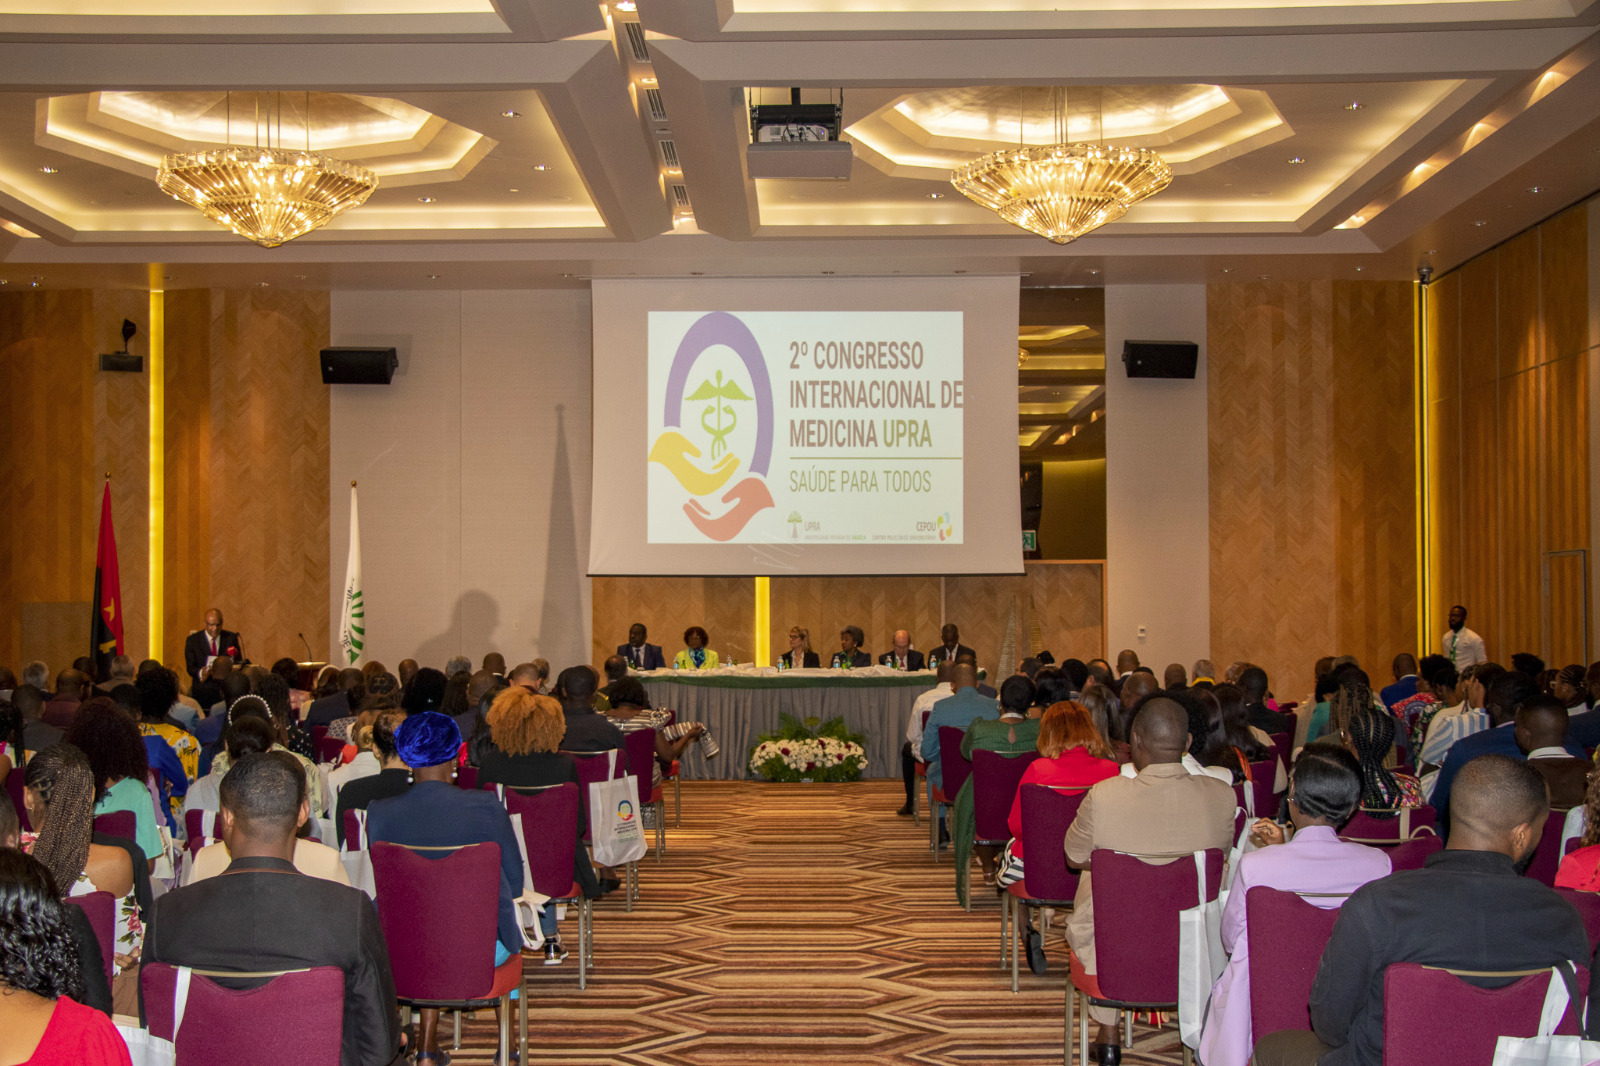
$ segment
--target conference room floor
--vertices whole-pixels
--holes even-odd
[[[999,904],[983,891],[969,915],[956,906],[948,850],[936,866],[927,850],[927,829],[893,813],[904,797],[899,781],[875,780],[852,784],[785,785],[712,781],[685,783],[682,828],[672,828],[670,796],[667,855],[660,865],[649,855],[640,864],[641,897],[630,915],[618,897],[608,897],[595,910],[595,963],[587,991],[578,991],[575,918],[563,924],[573,955],[559,968],[528,962],[530,1062],[571,1064],[625,1063],[694,1066],[820,1061],[836,1066],[906,1062],[919,1064],[1042,1063],[1061,1061],[1066,953],[1058,934],[1047,943],[1050,972],[1034,977],[1024,965],[1017,995],[999,964]],[[1176,1028],[1156,1032],[1140,1025],[1127,1064],[1180,1062]],[[464,1025],[460,1064],[492,1063],[495,1036],[491,1012],[482,1012]]]

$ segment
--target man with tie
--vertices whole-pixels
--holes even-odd
[[[222,612],[216,608],[210,608],[204,615],[204,628],[189,635],[185,644],[185,662],[187,671],[195,683],[199,683],[208,664],[215,657],[226,655],[236,664],[244,663],[238,632],[224,630]]]
[[[923,653],[909,647],[909,633],[905,630],[898,630],[894,633],[892,650],[882,654],[879,659],[880,665],[892,666],[899,670],[910,671],[919,671],[925,668],[925,661]]]
[[[641,623],[635,623],[630,627],[628,643],[617,647],[616,654],[626,660],[632,669],[644,671],[664,668],[666,665],[661,646],[647,643],[647,627]]]
[[[1467,608],[1456,604],[1450,610],[1448,618],[1449,628],[1441,641],[1441,654],[1448,659],[1458,672],[1470,666],[1487,661],[1485,645],[1482,637],[1466,627]]]
[[[941,644],[928,654],[928,666],[934,666],[943,661],[953,661],[965,655],[976,657],[974,650],[960,643],[959,629],[956,625],[947,623],[941,628]]]

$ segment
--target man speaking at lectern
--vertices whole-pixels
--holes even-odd
[[[222,629],[224,617],[219,609],[212,608],[206,611],[204,628],[188,635],[185,646],[185,662],[187,671],[194,682],[198,683],[210,661],[218,656],[227,655],[237,664],[243,662],[239,633]]]

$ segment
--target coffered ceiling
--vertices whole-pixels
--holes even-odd
[[[576,284],[597,275],[1022,272],[1034,286],[1207,279],[1227,273],[1410,278],[1424,262],[1441,271],[1600,188],[1600,0],[1326,0],[1284,5],[1222,0],[808,0],[398,0],[0,0],[0,276],[9,284],[259,283],[343,287],[501,287]],[[1105,228],[1061,248],[1011,227],[951,188],[948,171],[989,150],[1057,140],[1058,116],[1070,136],[1157,149],[1173,167],[1172,186]],[[153,180],[161,155],[227,143],[309,146],[376,170],[381,184],[369,201],[317,232],[270,251],[254,247],[161,193]],[[847,180],[749,177],[750,101],[787,101],[793,88],[807,101],[840,100],[852,157]]]

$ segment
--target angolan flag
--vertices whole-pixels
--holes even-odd
[[[112,659],[123,652],[124,636],[119,576],[108,480],[104,488],[99,530],[94,587],[94,614],[91,626],[91,654],[99,682],[109,679]]]
[[[365,639],[364,605],[362,587],[356,484],[351,483],[349,549],[339,632],[339,654],[344,667],[353,667],[362,661]]]

